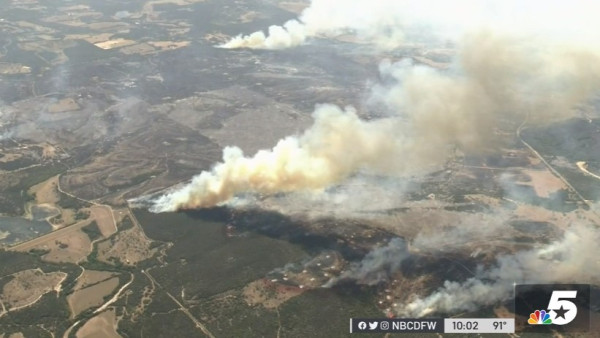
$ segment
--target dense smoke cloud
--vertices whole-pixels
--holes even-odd
[[[374,40],[384,46],[392,48],[397,47],[402,40],[403,35],[402,24],[399,18],[402,2],[396,1],[380,0],[374,5],[372,1],[358,0],[349,2],[341,0],[314,0],[309,7],[304,10],[298,19],[289,20],[281,26],[274,25],[269,27],[266,35],[261,31],[255,32],[249,35],[239,35],[219,47],[226,48],[279,49],[293,47],[304,43],[307,38],[319,35],[334,35],[343,33],[350,30],[359,32],[363,36]]]
[[[600,262],[597,255],[600,235],[596,229],[590,226],[575,226],[565,231],[563,239],[535,249],[498,257],[494,266],[487,268],[480,267],[475,276],[463,282],[446,281],[442,287],[427,297],[414,300],[405,306],[400,314],[408,316],[424,316],[431,313],[439,312],[472,311],[484,305],[491,305],[512,298],[514,284],[572,283],[600,283]],[[548,266],[552,266],[552,272],[548,273]]]
[[[229,49],[234,48],[271,49],[281,49],[299,45],[306,40],[306,30],[305,26],[296,20],[290,20],[282,26],[278,26],[274,25],[269,27],[268,31],[268,35],[266,35],[261,31],[256,32],[246,36],[242,36],[242,35],[235,37],[228,42],[220,46],[220,47]]]
[[[400,179],[394,176],[368,175],[361,171],[358,175],[352,175],[341,183],[323,190],[297,191],[284,194],[273,195],[266,198],[259,198],[255,195],[244,194],[229,201],[227,205],[233,208],[242,208],[250,206],[273,211],[293,217],[297,216],[303,219],[340,218],[349,218],[373,221],[380,219],[383,211],[398,207],[399,203],[406,201],[406,194],[419,188],[421,185],[408,179]]]
[[[501,121],[512,121],[514,128],[527,119],[531,123],[544,122],[574,116],[573,108],[592,96],[600,86],[600,54],[593,50],[576,48],[549,50],[544,53],[529,46],[526,40],[501,36],[488,32],[481,32],[466,37],[450,70],[442,71],[401,61],[397,63],[383,62],[380,67],[381,77],[389,81],[373,88],[371,101],[381,103],[391,111],[388,118],[368,121],[361,120],[352,108],[344,110],[332,105],[321,105],[314,113],[314,124],[300,136],[292,136],[282,139],[273,149],[260,151],[252,157],[246,157],[238,147],[225,147],[223,162],[194,178],[188,186],[159,198],[152,210],[158,212],[188,208],[209,207],[226,202],[238,193],[249,192],[267,194],[282,192],[323,189],[340,182],[359,171],[402,176],[426,171],[445,163],[454,147],[468,153],[490,151],[499,147],[496,125]]]
[[[279,49],[294,47],[303,43],[309,38],[321,36],[330,37],[346,33],[353,33],[363,40],[372,43],[382,49],[392,49],[404,44],[425,43],[442,43],[458,40],[462,34],[483,29],[490,29],[497,32],[532,37],[542,34],[558,39],[591,43],[597,40],[599,24],[595,16],[600,10],[600,4],[584,0],[574,0],[567,4],[560,0],[539,1],[495,0],[459,0],[455,1],[433,0],[412,1],[408,0],[313,0],[297,19],[289,20],[281,26],[275,25],[269,27],[267,33],[260,31],[235,37],[219,47],[226,48]]]
[[[152,210],[159,212],[188,208],[209,207],[227,201],[237,193],[246,192],[272,193],[301,190],[321,189],[344,179],[359,169],[366,168],[383,173],[388,173],[402,165],[401,154],[403,143],[395,135],[397,129],[396,122],[390,119],[369,122],[361,120],[351,108],[344,110],[332,105],[321,105],[314,113],[314,125],[300,136],[283,138],[273,149],[260,151],[254,157],[245,157],[238,147],[228,147],[224,149],[222,163],[218,164],[210,171],[204,172],[194,178],[190,184],[179,190],[163,196],[156,200]]]
[[[496,148],[494,128],[500,120],[520,123],[526,119],[533,124],[574,116],[573,108],[591,97],[600,87],[600,53],[596,50],[588,50],[578,47],[571,47],[567,49],[540,51],[529,46],[527,40],[502,36],[486,31],[466,36],[462,42],[457,59],[449,71],[441,71],[423,66],[415,66],[405,61],[395,63],[383,62],[379,68],[383,76],[393,79],[392,84],[374,86],[371,101],[379,101],[388,107],[392,114],[401,114],[411,127],[410,139],[416,143],[414,150],[425,156],[441,156],[435,151],[452,142],[466,151],[481,150],[491,146]],[[547,48],[566,48],[566,45],[548,45]]]

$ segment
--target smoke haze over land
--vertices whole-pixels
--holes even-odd
[[[338,277],[332,279],[325,284],[324,287],[329,287],[334,285],[340,281],[347,280],[354,280],[361,284],[374,285],[389,278],[393,274],[400,269],[402,263],[409,255],[408,249],[405,241],[400,238],[393,238],[385,245],[375,249],[367,254],[362,261],[353,264],[344,272]]]
[[[393,49],[404,44],[434,42],[441,43],[458,41],[464,33],[488,29],[500,33],[531,37],[542,35],[565,41],[576,41],[591,43],[597,38],[599,22],[594,16],[600,9],[600,4],[583,0],[571,1],[568,6],[560,0],[523,2],[514,0],[503,1],[487,0],[482,1],[470,0],[449,1],[437,0],[414,1],[402,0],[357,0],[353,1],[335,0],[313,0],[297,19],[290,20],[281,26],[273,25],[268,28],[267,34],[261,31],[235,37],[219,47],[226,48],[276,49],[288,48],[300,45],[308,39],[321,36],[330,37],[347,33],[353,33],[363,40],[372,43],[381,49]]]
[[[566,231],[563,238],[554,242],[532,250],[518,252],[512,255],[503,255],[498,257],[495,264],[489,268],[479,267],[475,276],[463,282],[446,281],[442,287],[429,296],[417,299],[406,305],[402,311],[405,316],[422,316],[435,312],[473,311],[483,305],[493,305],[500,301],[507,300],[513,296],[514,284],[589,283],[600,283],[600,263],[597,257],[597,244],[600,239],[600,235],[596,229],[589,226],[577,225]],[[548,273],[550,265],[552,270]]]
[[[246,193],[267,194],[298,192],[321,192],[364,173],[397,177],[427,173],[442,166],[455,149],[470,154],[493,152],[503,146],[504,138],[498,131],[500,122],[514,130],[525,123],[542,124],[576,116],[578,106],[595,97],[600,87],[600,49],[595,41],[600,37],[600,21],[593,18],[600,4],[580,1],[575,4],[556,1],[522,3],[515,1],[464,1],[464,5],[439,1],[412,2],[402,1],[334,1],[314,0],[298,19],[289,21],[282,26],[271,26],[267,34],[260,32],[234,38],[220,47],[224,48],[279,49],[310,43],[310,38],[329,36],[351,32],[387,51],[409,43],[450,41],[457,51],[448,68],[443,70],[415,64],[407,59],[395,62],[384,60],[379,65],[379,81],[370,88],[368,104],[385,109],[385,118],[362,120],[353,107],[342,108],[329,104],[319,105],[313,113],[314,123],[304,133],[283,138],[271,149],[247,156],[236,146],[223,149],[223,161],[193,178],[191,182],[152,201],[151,211],[160,212],[209,207],[226,203],[237,195]],[[537,248],[499,256],[492,266],[480,266],[473,277],[463,281],[448,281],[431,295],[414,299],[400,310],[405,316],[422,316],[437,312],[468,311],[511,298],[514,283],[598,282],[597,244],[600,236],[595,228],[577,225],[565,231],[563,238]],[[457,249],[475,239],[486,240],[507,231],[508,214],[491,213],[488,220],[476,220],[452,231],[416,235],[411,244],[418,252],[430,252],[453,244]],[[329,286],[347,278],[366,284],[376,283],[397,270],[409,254],[403,241],[393,240],[386,245],[377,248],[343,274],[331,280]],[[551,262],[553,273],[545,271]]]
[[[443,164],[454,147],[468,153],[492,151],[500,146],[495,127],[500,120],[511,121],[517,126],[524,121],[543,122],[574,116],[574,107],[592,96],[600,83],[600,56],[594,51],[573,48],[566,51],[542,53],[531,48],[525,40],[500,36],[486,31],[467,36],[460,46],[459,53],[450,70],[441,71],[403,61],[395,63],[383,61],[380,67],[381,78],[388,78],[387,83],[373,86],[370,101],[382,103],[390,111],[387,118],[368,121],[360,119],[353,108],[342,109],[332,105],[320,105],[313,114],[314,124],[301,135],[283,138],[273,149],[260,151],[252,157],[246,157],[238,147],[224,148],[222,163],[194,178],[190,184],[179,190],[160,197],[151,210],[158,212],[212,206],[226,202],[238,193],[251,192],[264,194],[308,190],[320,190],[341,182],[359,171],[399,176],[415,174]]]

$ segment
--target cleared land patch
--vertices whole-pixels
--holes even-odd
[[[114,277],[107,280],[76,291],[67,297],[67,301],[71,309],[73,317],[77,316],[82,312],[89,308],[102,305],[105,297],[110,295],[119,285],[119,277]]]
[[[305,291],[295,286],[289,286],[272,283],[265,279],[261,279],[250,283],[242,290],[246,303],[251,306],[261,305],[268,309],[275,309],[288,300],[301,294]]]
[[[129,265],[133,265],[139,262],[152,257],[158,252],[159,248],[157,247],[152,248],[152,241],[146,238],[138,227],[131,227],[133,228],[120,232],[114,237],[106,241],[101,242],[97,244],[98,254],[98,260],[108,263],[115,264],[119,263]]]
[[[107,238],[109,237],[117,231],[117,229],[113,215],[110,207],[102,206],[98,206],[96,205],[89,208],[93,216],[97,223],[99,229],[103,236]]]
[[[546,198],[550,197],[551,194],[563,189],[567,188],[564,182],[547,170],[540,171],[536,170],[523,170],[523,173],[528,175],[531,179],[532,182],[520,183],[532,186],[539,197]]]
[[[91,243],[89,237],[79,229],[59,238],[54,241],[51,241],[44,245],[44,249],[50,250],[50,252],[42,257],[45,260],[51,262],[67,262],[76,263],[84,259],[91,251]]]
[[[45,273],[40,269],[31,269],[18,272],[12,275],[13,279],[4,285],[2,294],[0,298],[9,311],[33,304],[45,294],[53,290],[58,290],[60,284],[67,275],[62,272],[57,272]]]
[[[77,331],[76,336],[78,338],[106,338],[121,337],[116,330],[116,317],[114,309],[110,309],[92,318],[88,321]]]
[[[74,225],[57,230],[24,243],[11,247],[11,250],[18,251],[27,252],[31,250],[39,250],[50,251],[41,258],[54,262],[78,262],[87,256],[92,251],[90,239],[85,233],[81,231],[81,228],[90,224],[91,220],[85,220]]]
[[[115,273],[107,271],[89,270],[85,270],[82,275],[78,279],[74,289],[77,290],[76,291],[93,285],[106,280],[116,275]]]

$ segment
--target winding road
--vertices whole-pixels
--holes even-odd
[[[587,163],[584,161],[580,161],[576,163],[576,164],[581,171],[585,174],[595,178],[600,180],[600,176],[599,176],[588,171],[587,167]]]

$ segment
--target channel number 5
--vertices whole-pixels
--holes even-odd
[[[565,299],[572,299],[576,298],[577,291],[570,290],[568,291],[564,290],[562,291],[553,291],[548,306],[549,311],[553,309],[554,317],[551,324],[564,325],[570,323],[576,317],[577,313],[577,306],[572,302]]]

